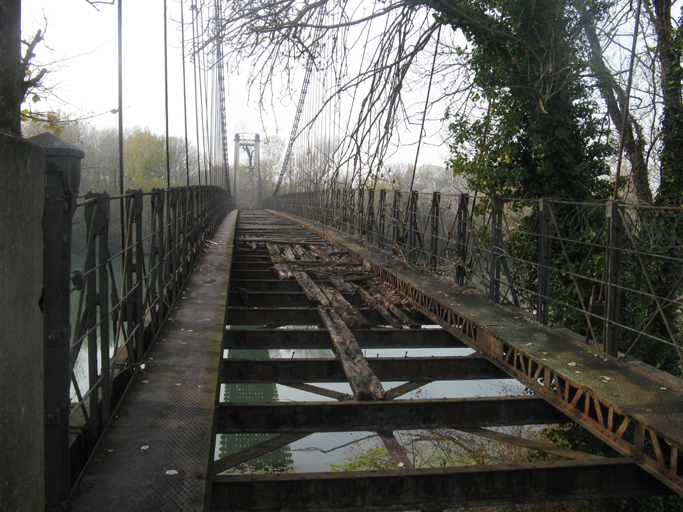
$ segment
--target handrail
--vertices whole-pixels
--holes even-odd
[[[679,341],[683,334],[679,319],[683,294],[683,209],[629,205],[616,202],[600,203],[492,198],[463,194],[425,193],[364,189],[333,188],[314,192],[291,194],[268,198],[266,207],[313,220],[355,236],[362,241],[391,251],[393,260],[450,281],[461,289],[469,289],[487,296],[491,301],[516,308],[523,315],[550,326],[563,326],[578,334],[597,351],[620,357],[635,356],[680,376],[683,351]],[[657,346],[659,361],[651,360],[651,346]]]
[[[71,483],[81,469],[71,459],[74,443],[69,437],[76,433],[75,445],[83,448],[79,459],[86,460],[111,418],[111,414],[179,297],[181,290],[218,225],[232,207],[231,197],[224,189],[214,186],[193,186],[146,192],[131,190],[120,196],[110,196],[106,193],[89,193],[83,197],[71,196],[46,189],[46,219],[53,212],[67,212],[54,218],[55,224],[46,223],[46,230],[56,230],[58,237],[46,232],[45,271],[61,273],[59,279],[48,279],[43,313],[61,323],[50,330],[46,344],[54,342],[55,352],[46,354],[45,369],[46,388],[57,390],[53,403],[46,402],[46,479],[54,483],[46,491],[48,503],[55,509],[69,497]],[[123,236],[118,232],[123,224],[125,230]]]

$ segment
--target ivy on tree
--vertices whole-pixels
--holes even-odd
[[[468,63],[473,73],[474,98],[481,106],[480,112],[452,116],[450,126],[454,139],[450,164],[456,174],[466,174],[473,188],[489,195],[530,198],[550,197],[577,201],[605,199],[610,192],[605,179],[608,169],[605,159],[610,153],[603,122],[593,114],[597,109],[583,76],[585,69],[578,42],[583,25],[577,13],[558,0],[498,0],[483,6],[478,2],[464,2],[459,5],[461,15],[452,14],[444,7],[440,19],[463,32],[472,48]]]

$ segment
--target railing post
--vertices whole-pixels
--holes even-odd
[[[374,204],[374,196],[375,190],[371,188],[368,192],[368,205],[367,212],[366,229],[368,233],[367,239],[370,244],[373,240],[377,240],[376,233],[375,211]]]
[[[456,266],[456,284],[464,288],[466,280],[467,239],[468,233],[467,227],[468,223],[468,207],[469,197],[464,192],[460,196],[457,215],[456,252],[458,259],[458,263]]]
[[[606,304],[603,340],[605,352],[613,357],[618,357],[619,341],[619,322],[621,283],[623,224],[620,204],[615,200],[607,204],[607,215],[609,222],[609,227],[606,252]]]
[[[378,233],[378,244],[380,248],[383,248],[386,242],[386,200],[386,189],[380,189],[379,204],[378,208],[379,212]]]
[[[181,274],[181,283],[185,281],[190,271],[190,265],[188,259],[188,243],[189,239],[188,220],[188,189],[184,187],[180,189],[180,216],[181,214],[179,230],[180,229],[179,241],[181,241],[180,250]]]
[[[392,243],[398,245],[399,245],[400,241],[400,212],[401,192],[395,189],[394,193],[392,213],[393,217],[392,236]]]
[[[502,249],[502,228],[503,206],[502,200],[498,197],[492,197],[491,225],[491,249],[490,272],[489,300],[498,303],[500,302],[500,284]]]
[[[431,237],[430,250],[431,254],[430,258],[431,267],[434,271],[437,267],[438,261],[438,250],[440,214],[440,193],[435,191],[433,194],[431,209]]]
[[[70,395],[71,375],[70,350],[71,319],[70,302],[72,222],[76,207],[80,181],[81,162],[85,152],[47,133],[30,140],[45,148],[45,195],[43,225],[44,235],[44,286],[42,302],[43,309],[44,375],[45,494],[48,507],[58,509],[68,498],[71,490],[70,471],[69,420],[71,405]]]
[[[150,271],[151,275],[150,280],[150,301],[156,302],[155,308],[151,310],[151,314],[155,332],[156,332],[163,322],[164,316],[164,267],[165,263],[164,252],[165,237],[164,236],[164,214],[165,190],[155,189],[151,198],[151,213],[152,217],[151,221],[152,231],[150,244],[151,266]]]
[[[341,192],[342,206],[342,213],[341,228],[343,231],[346,226],[345,232],[350,234],[350,225],[348,209],[349,208],[348,201],[348,196],[347,191],[344,187]]]
[[[109,348],[109,338],[108,277],[107,273],[108,249],[109,196],[105,194],[91,194],[85,196],[96,201],[85,205],[86,230],[88,237],[84,272],[86,276],[86,330],[88,334],[88,372],[90,387],[102,376],[98,389],[90,392],[89,403],[91,434],[93,442],[98,438],[108,420],[110,399]],[[99,318],[96,312],[99,306]],[[98,368],[98,355],[100,364]]]
[[[350,211],[349,234],[354,235],[356,231],[356,221],[355,219],[356,215],[355,198],[355,194],[352,189],[349,193],[349,199],[350,203],[349,205]]]
[[[551,215],[549,198],[542,198],[540,202],[539,215],[540,228],[538,248],[538,282],[537,291],[538,295],[537,310],[537,320],[544,325],[548,325],[549,313],[549,305],[551,262]]]
[[[177,277],[179,264],[177,248],[178,240],[178,189],[168,189],[167,229],[166,256],[167,268],[167,278],[166,282],[168,302],[169,307],[175,301],[178,289]],[[203,217],[203,233],[207,229],[208,225],[207,211],[205,209]]]
[[[196,187],[188,187],[187,192],[188,196],[186,213],[187,217],[187,231],[186,235],[187,239],[187,248],[189,265],[193,266],[199,255],[196,249],[197,227],[196,213],[197,205],[197,192]]]
[[[417,220],[418,210],[418,192],[412,190],[409,200],[409,227],[408,225],[409,233],[409,244],[411,257],[409,259],[415,263],[418,259],[419,240]]]
[[[144,355],[143,338],[144,317],[143,311],[144,260],[142,238],[142,224],[143,196],[141,190],[128,190],[126,199],[127,221],[126,248],[126,260],[124,264],[126,268],[126,295],[128,336],[134,335],[129,344],[129,356],[133,356],[133,362],[138,363]]]
[[[365,193],[364,189],[359,187],[357,194],[358,196],[358,208],[357,212],[358,234],[360,239],[363,240],[363,236],[366,234],[365,223],[365,210],[364,197]]]
[[[101,418],[103,428],[109,422],[111,409],[111,382],[112,376],[110,364],[111,357],[110,350],[110,325],[109,288],[109,277],[108,270],[110,252],[109,251],[109,229],[111,201],[108,194],[105,192],[100,195],[97,218],[100,229],[98,236],[98,258],[99,288],[97,297],[100,315],[100,350],[101,370],[104,377],[101,385],[102,391],[102,414]]]

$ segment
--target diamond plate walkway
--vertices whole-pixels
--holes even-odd
[[[237,211],[233,211],[225,219],[213,238],[207,251],[190,277],[187,285],[151,351],[135,377],[110,428],[105,434],[70,502],[72,511],[202,511],[204,502],[207,462],[210,458],[211,437],[217,376],[220,362],[220,350],[232,253],[232,244]]]

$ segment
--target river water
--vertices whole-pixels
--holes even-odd
[[[256,470],[265,471],[287,471],[304,472],[331,471],[331,465],[340,465],[357,453],[361,443],[366,447],[379,446],[375,432],[336,432],[332,433],[317,433],[249,462],[245,472]],[[496,396],[523,393],[523,388],[515,380],[499,379],[482,381],[436,381],[402,396],[396,400],[457,398]],[[326,397],[278,384],[222,384],[220,395],[223,402],[306,402],[331,400]],[[331,350],[227,350],[225,356],[231,358],[335,358]],[[377,357],[418,357],[471,355],[473,350],[466,348],[426,349],[403,349],[369,349],[364,351],[366,358]],[[216,459],[271,438],[276,434],[228,434],[218,436],[215,455]],[[325,383],[320,386],[332,390],[352,394],[349,383]],[[385,390],[392,389],[406,381],[382,381]],[[438,328],[438,326],[424,326],[424,328]]]

